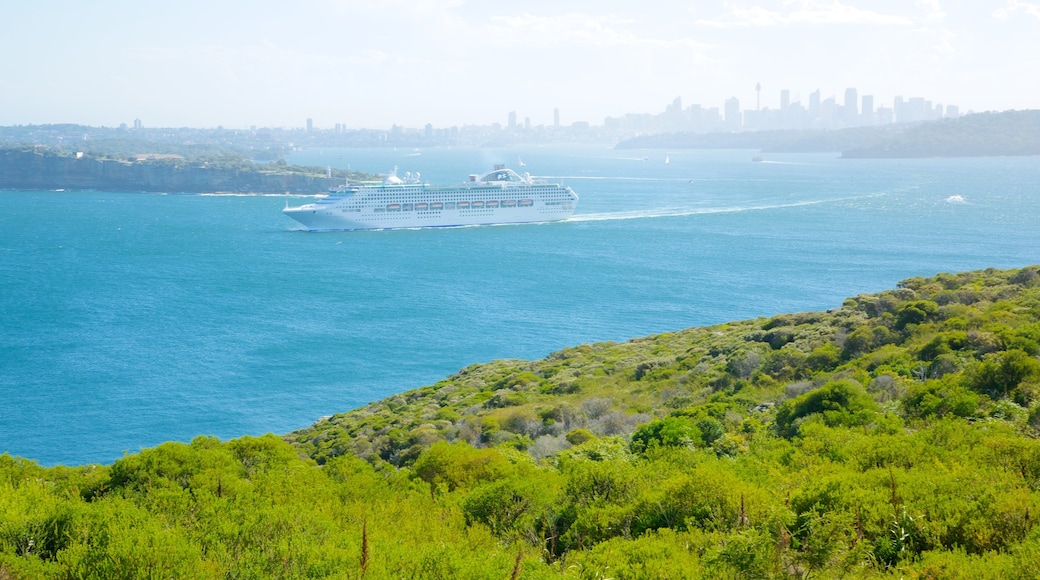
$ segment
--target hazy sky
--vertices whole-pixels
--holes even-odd
[[[8,0],[0,15],[0,125],[66,123],[113,126],[139,118],[148,127],[193,126],[198,127],[303,126],[309,116],[320,129],[345,122],[350,128],[505,123],[510,110],[536,124],[550,124],[555,106],[564,124],[582,120],[601,125],[604,116],[659,112],[678,95],[688,104],[721,107],[726,97],[737,96],[744,108],[754,108],[756,81],[762,84],[762,107],[778,107],[781,88],[805,104],[814,89],[843,103],[847,86],[875,96],[875,104],[891,106],[894,96],[918,96],[969,111],[1040,108],[1040,0],[718,0],[689,2],[625,1],[305,0],[282,1]]]

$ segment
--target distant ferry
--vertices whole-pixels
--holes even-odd
[[[471,174],[468,182],[452,186],[432,186],[421,181],[419,174],[401,179],[396,174],[396,169],[382,181],[353,183],[330,189],[328,197],[304,205],[293,207],[286,206],[282,212],[314,231],[465,226],[559,221],[569,218],[575,210],[579,197],[570,188],[559,184],[532,179],[529,174],[520,175],[502,165],[496,165],[493,170],[483,175]]]

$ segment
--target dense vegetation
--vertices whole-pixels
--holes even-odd
[[[20,146],[0,148],[0,188],[55,189],[99,189],[112,191],[209,192],[227,191],[261,193],[318,193],[347,180],[371,179],[371,175],[359,172],[325,167],[290,165],[283,160],[257,164],[235,153],[199,153],[190,158],[173,154],[149,153],[129,153],[107,154],[88,151],[73,154],[46,147]]]
[[[560,351],[538,362],[509,360],[468,367],[448,379],[324,421],[290,436],[168,443],[104,466],[43,468],[29,461],[0,455],[0,578],[262,577],[421,578],[1037,578],[1040,569],[1040,265],[1016,270],[947,274],[903,281],[896,290],[851,298],[834,311],[783,315]]]
[[[330,172],[334,178],[359,180],[373,178],[370,174],[330,167],[291,165],[281,159],[264,163],[257,163],[237,153],[207,149],[193,151],[185,155],[170,153],[164,148],[127,149],[120,146],[112,147],[98,147],[93,144],[82,152],[81,159],[96,161],[110,161],[137,164],[175,167],[181,169],[202,169],[225,170],[244,172],[284,172],[315,176],[325,176]],[[24,145],[0,148],[0,159],[15,158],[29,154],[41,157],[73,159],[76,155],[57,149]]]
[[[902,131],[870,144],[850,149],[843,149],[843,157],[875,158],[999,156],[1028,155],[1040,155],[1040,110],[1024,110],[998,113],[984,113],[911,126]]]
[[[618,144],[616,148],[683,148],[694,149],[735,148],[758,149],[768,152],[840,152],[846,158],[890,158],[1040,155],[1040,109],[973,114],[957,118],[919,123],[850,128],[835,130],[792,130],[699,134],[691,133],[677,133],[646,135],[628,139]]]

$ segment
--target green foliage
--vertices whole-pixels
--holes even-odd
[[[948,380],[930,380],[912,387],[902,400],[902,405],[907,416],[915,418],[935,418],[947,416],[970,417],[974,415],[978,409],[980,401],[978,395],[954,381]]]
[[[877,408],[873,400],[859,384],[849,380],[841,380],[828,383],[821,387],[782,404],[777,411],[775,423],[777,431],[781,436],[789,437],[797,435],[800,424],[809,417],[818,417],[825,425],[848,427],[868,424],[873,418]]]
[[[1040,434],[1040,365],[1034,345],[1040,340],[1040,267],[945,275],[904,281],[898,290],[850,299],[835,312],[784,315],[615,343],[577,346],[535,362],[501,361],[468,367],[445,380],[330,419],[288,437],[245,437],[224,443],[210,436],[148,449],[105,466],[43,468],[30,461],[0,455],[0,578],[186,577],[191,578],[506,578],[646,578],[673,577],[791,578],[1033,578],[1040,574]]]
[[[511,463],[497,451],[476,449],[464,443],[449,444],[444,442],[437,442],[419,457],[414,466],[415,474],[432,486],[445,485],[449,491],[462,487],[469,487],[479,481],[492,481],[508,475],[511,470]]]
[[[542,474],[529,473],[525,475],[497,481],[478,486],[463,499],[463,509],[467,524],[480,523],[485,525],[496,535],[502,537],[513,537],[533,542],[538,539],[538,528],[553,502],[553,493],[552,478]]]
[[[897,312],[897,318],[895,326],[898,329],[903,329],[909,324],[920,324],[933,317],[939,312],[939,306],[935,302],[928,300],[916,300],[905,303]]]
[[[664,419],[651,422],[638,428],[632,436],[632,447],[635,452],[640,452],[655,446],[691,446],[702,442],[702,431],[687,417],[669,417]]]
[[[1040,380],[1040,361],[1021,350],[1013,349],[990,355],[967,370],[966,377],[968,387],[994,398],[1007,397],[1019,388],[1025,382],[1035,383]]]

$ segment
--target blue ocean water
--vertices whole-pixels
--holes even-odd
[[[588,145],[501,149],[330,149],[297,152],[290,162],[372,171],[419,171],[428,182],[457,182],[498,162],[564,182],[582,197],[573,219],[563,223],[442,229],[305,233],[279,210],[304,200],[282,196],[217,196],[102,192],[0,191],[0,450],[52,465],[113,461],[126,452],[204,434],[230,438],[247,434],[284,433],[394,393],[434,382],[469,364],[500,358],[536,358],[577,343],[630,338],[704,324],[839,306],[845,296],[891,288],[907,277],[970,269],[1018,267],[1040,261],[1040,159],[844,160],[825,154],[778,154],[754,164],[748,151],[622,151]]]

